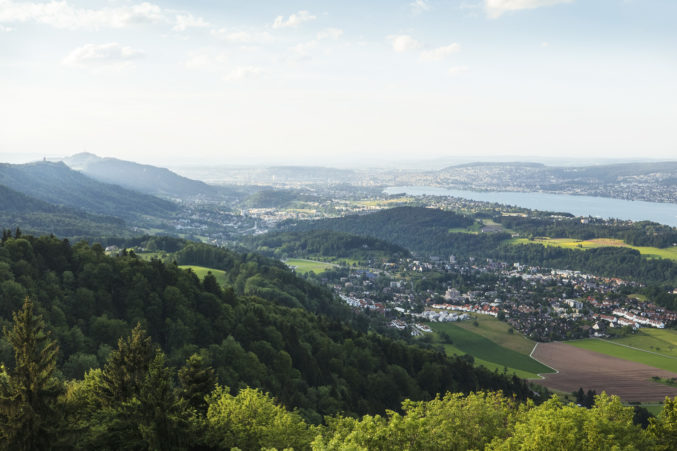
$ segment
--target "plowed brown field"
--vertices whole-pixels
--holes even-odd
[[[677,377],[677,374],[645,365],[578,348],[561,342],[539,343],[532,354],[535,359],[559,371],[554,374],[544,374],[545,379],[533,381],[552,389],[568,392],[576,391],[581,387],[585,390],[595,390],[598,394],[603,391],[620,396],[625,401],[638,401],[649,402],[662,401],[667,396],[673,397],[677,395],[677,387],[672,387],[650,381],[652,376],[667,378]]]

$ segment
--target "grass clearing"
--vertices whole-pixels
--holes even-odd
[[[189,269],[197,275],[200,280],[204,279],[205,276],[210,272],[214,275],[218,283],[223,287],[227,284],[226,275],[225,271],[199,266],[185,265],[181,265],[180,268],[183,269]]]
[[[477,315],[476,320],[479,326],[474,326],[472,321],[461,321],[454,324],[459,327],[480,335],[504,347],[526,355],[530,354],[536,342],[525,337],[517,332],[511,333],[508,332],[511,326],[490,316],[484,315]]]
[[[583,349],[585,349],[618,358],[635,362],[661,369],[677,373],[677,357],[655,351],[631,348],[630,345],[620,342],[621,339],[612,341],[597,339],[584,339],[567,342],[567,344]]]
[[[648,258],[660,258],[669,259],[677,261],[677,246],[673,246],[668,248],[661,248],[641,246],[632,246],[619,239],[603,238],[588,240],[580,240],[569,238],[535,238],[532,240],[525,238],[516,238],[512,240],[512,244],[541,244],[545,246],[554,246],[572,249],[587,249],[603,247],[625,247],[639,251],[640,254]]]
[[[677,358],[677,331],[665,329],[642,328],[635,334],[625,337],[612,340],[616,343],[641,349],[647,351],[670,356]]]
[[[140,252],[136,253],[137,256],[144,260],[149,261],[154,258],[162,259],[162,258],[166,256],[166,252],[157,251],[159,252]]]
[[[527,354],[502,346],[475,332],[451,323],[428,323],[436,333],[439,340],[439,333],[445,333],[453,340],[451,345],[446,344],[445,348],[448,353],[467,354],[473,356],[478,364],[483,364],[492,370],[496,368],[501,372],[505,366],[509,373],[515,372],[526,378],[537,378],[538,373],[544,373],[553,372],[550,368],[533,359]]]
[[[293,269],[300,274],[304,274],[312,271],[316,274],[319,274],[327,270],[339,266],[335,264],[313,260],[303,259],[288,259],[284,261],[285,264]]]

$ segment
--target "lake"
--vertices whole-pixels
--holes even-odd
[[[480,192],[425,186],[396,186],[386,188],[383,192],[390,194],[405,193],[409,195],[427,195],[459,197],[472,200],[497,203],[544,211],[565,212],[578,216],[588,216],[604,218],[614,218],[637,221],[648,220],[677,227],[677,204],[640,201],[633,201],[609,198],[533,192]]]

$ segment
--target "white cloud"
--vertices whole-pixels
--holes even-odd
[[[430,3],[426,0],[416,0],[412,2],[409,5],[411,9],[413,14],[418,14],[429,11],[431,8]]]
[[[455,76],[463,73],[468,71],[470,69],[466,66],[453,66],[448,69],[448,74],[452,76]]]
[[[246,79],[254,78],[260,76],[263,72],[260,67],[252,66],[238,66],[230,72],[223,77],[223,80],[228,82],[241,80]]]
[[[343,30],[338,28],[328,28],[326,29],[321,31],[317,33],[317,39],[331,39],[335,40],[340,38],[343,34]]]
[[[38,23],[61,29],[83,29],[122,28],[133,25],[142,24],[169,24],[179,32],[191,27],[206,27],[207,22],[186,12],[163,8],[157,5],[146,2],[115,7],[108,7],[96,9],[89,9],[73,6],[64,0],[39,3],[35,2],[18,2],[11,0],[0,0],[0,23]]]
[[[426,61],[439,61],[454,53],[458,52],[460,49],[460,45],[457,43],[453,43],[448,45],[428,50],[421,52],[421,60]]]
[[[208,27],[210,24],[200,17],[196,17],[189,13],[185,13],[176,15],[175,22],[173,29],[175,31],[184,31],[190,28],[201,28]]]
[[[318,47],[318,41],[311,41],[300,43],[291,48],[294,55],[291,59],[297,61],[299,61],[311,59],[311,55],[312,51]]]
[[[569,3],[574,0],[485,0],[485,9],[488,16],[492,18],[498,18],[503,14],[510,11],[515,11],[528,9],[532,9],[564,3]]]
[[[143,52],[139,50],[114,42],[105,44],[87,44],[74,50],[62,60],[62,65],[73,67],[90,68],[96,70],[120,70],[133,67],[133,60],[137,59],[144,56]]]
[[[395,51],[401,53],[420,48],[421,44],[419,42],[409,35],[392,35],[387,37],[391,41],[392,47]]]
[[[296,13],[291,14],[285,21],[284,16],[280,16],[276,17],[273,23],[273,29],[291,27],[296,27],[303,23],[315,20],[316,16],[312,15],[309,11],[301,10]]]
[[[240,30],[231,30],[224,28],[211,31],[212,36],[227,42],[237,44],[260,44],[270,42],[274,40],[273,36],[267,32],[256,32]]]
[[[0,26],[0,32],[9,32],[13,31],[13,29],[12,27],[8,27],[1,25]]]

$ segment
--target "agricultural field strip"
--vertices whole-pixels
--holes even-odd
[[[445,332],[449,335],[453,342],[453,347],[476,358],[515,370],[520,370],[535,375],[543,371],[543,367],[551,368],[542,364],[528,355],[505,347],[476,332],[448,323],[429,323],[432,328],[438,333]]]
[[[585,390],[605,391],[611,394],[618,394],[625,402],[636,401],[652,404],[661,402],[666,396],[673,397],[677,395],[677,388],[656,383],[651,380],[652,376],[666,377],[675,377],[675,372],[638,362],[625,359],[612,355],[581,347],[574,346],[568,342],[551,342],[542,344],[534,349],[534,354],[542,361],[548,362],[551,366],[559,368],[559,373],[545,375],[545,379],[534,381],[551,389],[572,392],[581,387]],[[611,347],[606,343],[596,340],[588,340],[596,344]]]
[[[310,263],[314,263],[336,267],[340,266],[340,265],[328,262],[321,261],[308,259],[300,258],[291,258],[285,261],[301,261]]]
[[[667,358],[677,360],[677,357],[667,355],[643,349],[619,343],[614,342],[610,340],[606,340],[601,338],[597,340],[605,342],[615,345],[625,347],[631,349],[648,353],[658,355],[658,356]]]
[[[558,374],[559,370],[541,361],[535,357],[533,355],[536,350],[539,343],[535,343],[533,348],[529,356],[536,361],[549,368],[554,371],[552,372],[554,373],[537,373],[537,376],[541,379],[545,379],[545,375],[544,377],[543,374]]]
[[[515,244],[540,244],[546,246],[552,246],[565,248],[582,250],[603,247],[625,247],[639,251],[641,255],[651,258],[664,258],[673,260],[677,260],[677,247],[667,248],[664,249],[660,248],[644,246],[634,246],[626,243],[619,239],[603,238],[599,238],[588,240],[581,240],[573,238],[560,238],[540,237],[532,240],[525,238],[518,238],[511,240]]]
[[[677,358],[670,356],[627,345],[623,345],[611,341],[594,338],[596,339],[584,339],[568,341],[563,343],[585,350],[631,362],[639,363],[654,368],[677,373]]]

